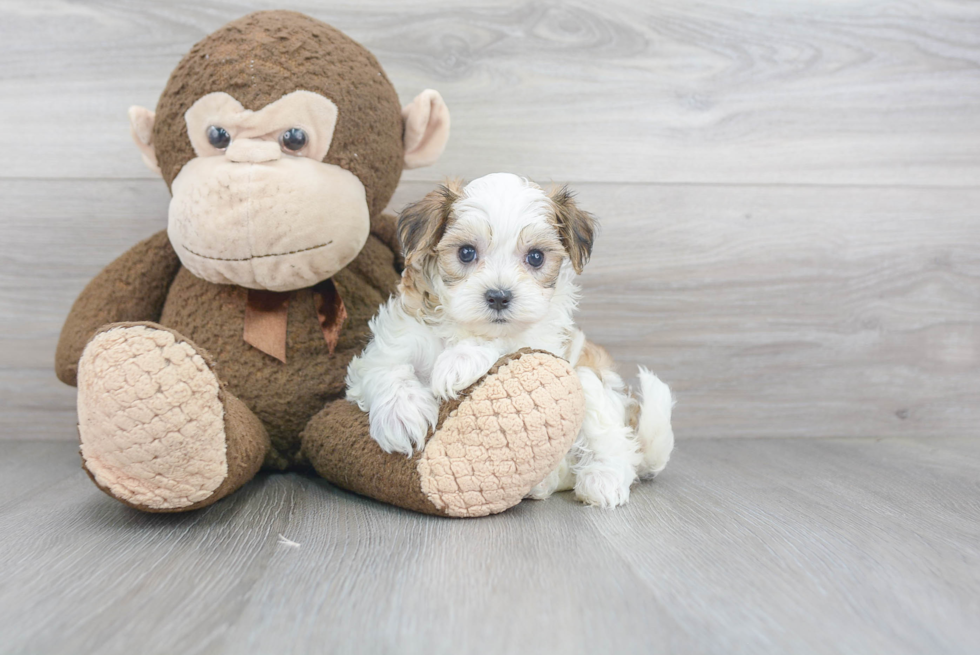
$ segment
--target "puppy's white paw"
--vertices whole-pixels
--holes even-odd
[[[486,374],[499,357],[495,352],[483,347],[466,344],[459,344],[442,352],[437,358],[432,370],[431,381],[431,389],[436,398],[443,399],[453,399],[457,397],[459,392],[467,388]]]
[[[415,448],[421,449],[430,427],[435,428],[438,418],[439,404],[427,390],[418,385],[406,385],[397,388],[390,398],[376,401],[369,412],[370,434],[383,450],[390,453],[396,452],[411,456]]]
[[[609,467],[590,466],[587,470],[577,472],[574,489],[576,498],[586,504],[604,508],[610,508],[623,505],[628,502],[630,494],[630,487],[637,477],[631,466]]]
[[[560,475],[557,468],[549,474],[546,478],[532,488],[525,497],[536,500],[544,500],[551,496],[558,488]]]
[[[546,499],[556,492],[565,491],[573,488],[575,479],[572,469],[573,463],[573,456],[570,452],[546,478],[532,488],[526,497],[531,499],[540,500]]]

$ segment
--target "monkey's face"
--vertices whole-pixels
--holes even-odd
[[[403,169],[433,164],[442,152],[449,135],[449,113],[439,93],[426,89],[409,104],[400,108],[397,93],[375,58],[366,49],[327,24],[294,12],[270,11],[252,13],[219,29],[195,45],[174,70],[154,112],[141,107],[129,108],[132,134],[146,164],[167,182],[173,195],[169,215],[169,237],[183,265],[200,278],[216,283],[283,292],[311,286],[334,275],[356,257],[369,237],[370,221],[388,204]]]
[[[222,92],[203,95],[185,114],[187,129],[196,157],[185,164],[173,182],[168,231],[172,244],[184,265],[197,276],[215,283],[278,291],[309,287],[335,274],[357,256],[367,239],[370,219],[364,186],[354,174],[339,166],[323,162],[331,142],[337,118],[337,106],[330,100],[311,91],[295,91],[255,112],[244,109],[231,95]]]

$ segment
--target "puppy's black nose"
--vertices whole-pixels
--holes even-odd
[[[508,304],[512,298],[512,293],[510,290],[492,289],[486,292],[485,296],[488,303],[491,308],[496,311],[501,311],[507,308]]]

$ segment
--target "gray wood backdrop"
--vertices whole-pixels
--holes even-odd
[[[544,182],[569,182],[605,226],[585,277],[580,323],[632,373],[635,362],[652,367],[676,390],[675,428],[679,437],[978,436],[980,407],[980,6],[974,2],[911,0],[903,2],[579,2],[292,1],[290,6],[332,23],[374,51],[406,102],[426,86],[440,89],[452,110],[454,134],[438,166],[407,173],[392,205],[396,209],[449,175],[472,177],[505,169]],[[171,69],[195,41],[232,18],[279,2],[85,2],[0,0],[0,439],[74,440],[74,395],[51,372],[58,329],[76,294],[99,269],[134,242],[164,227],[168,198],[164,185],[144,169],[129,137],[125,111],[131,103],[153,107]]]

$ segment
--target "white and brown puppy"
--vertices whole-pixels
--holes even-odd
[[[655,475],[665,467],[675,441],[670,423],[672,401],[668,387],[646,369],[639,368],[642,403],[631,395],[606,351],[585,339],[572,320],[580,292],[574,281],[590,257],[597,226],[594,217],[578,208],[564,187],[547,194],[540,187],[516,175],[499,173],[482,177],[464,186],[452,181],[403,210],[397,227],[407,261],[398,296],[391,298],[371,323],[373,340],[349,366],[347,397],[370,415],[371,435],[385,451],[409,454],[422,446],[430,427],[435,426],[441,401],[451,398],[483,376],[500,357],[526,347],[548,351],[565,358],[577,369],[587,404],[586,418],[573,448],[559,468],[533,490],[530,497],[545,498],[555,491],[574,488],[577,497],[586,503],[610,508],[627,502],[631,485],[639,478]]]

